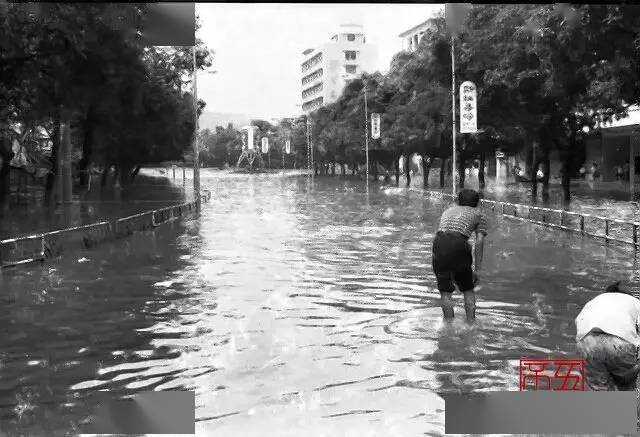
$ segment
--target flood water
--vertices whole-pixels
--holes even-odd
[[[13,202],[6,211],[0,211],[0,239],[6,239],[94,223],[104,220],[120,218],[150,210],[157,209],[177,204],[185,197],[183,193],[183,180],[180,174],[175,180],[166,177],[172,175],[163,169],[165,177],[159,179],[161,173],[156,170],[143,170],[134,183],[124,191],[116,190],[109,186],[101,188],[99,184],[94,184],[91,191],[74,196],[74,202],[70,204],[50,206],[41,199],[20,204]]]
[[[29,435],[58,435],[71,431],[92,413],[98,389],[126,395],[140,391],[181,389],[196,391],[196,431],[198,435],[245,436],[344,436],[435,435],[444,433],[444,403],[438,392],[517,390],[520,357],[575,355],[573,320],[583,305],[612,280],[637,277],[634,253],[569,234],[493,217],[478,297],[477,323],[468,327],[459,295],[455,322],[443,324],[431,263],[431,243],[443,205],[417,191],[374,184],[367,195],[361,182],[316,177],[313,187],[306,177],[277,175],[238,175],[205,170],[201,185],[213,193],[198,219],[167,225],[154,233],[138,234],[130,239],[67,255],[39,266],[4,271],[1,277],[0,350],[0,396],[2,432]]]

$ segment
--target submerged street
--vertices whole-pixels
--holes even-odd
[[[249,175],[203,169],[201,187],[214,193],[197,219],[170,225],[83,252],[71,252],[40,265],[4,270],[0,279],[4,309],[0,318],[5,333],[0,339],[2,432],[57,436],[73,429],[90,415],[99,389],[124,394],[150,390],[196,390],[196,435],[295,435],[415,435],[444,433],[444,403],[438,392],[518,390],[518,359],[529,356],[576,354],[574,319],[582,306],[615,279],[628,279],[638,271],[633,250],[490,215],[491,224],[480,283],[476,324],[466,325],[460,294],[456,294],[456,319],[444,324],[431,263],[431,243],[444,203],[431,199],[419,191],[374,184],[368,196],[360,182],[334,178],[309,178],[293,174]]]

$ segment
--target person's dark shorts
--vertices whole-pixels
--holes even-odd
[[[461,292],[470,291],[474,289],[473,273],[472,267],[473,261],[471,247],[466,236],[456,232],[446,232],[438,231],[433,241],[432,265],[437,281],[437,285],[440,292],[451,292],[455,291],[454,282]]]

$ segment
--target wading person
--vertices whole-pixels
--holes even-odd
[[[576,319],[576,330],[577,350],[583,357],[585,365],[584,371],[586,383],[591,390],[602,391],[631,391],[636,389],[636,379],[640,370],[638,362],[638,347],[640,343],[640,336],[638,332],[638,325],[640,321],[640,300],[620,288],[620,281],[608,286],[605,292],[597,296],[586,304]]]
[[[475,299],[474,288],[477,281],[476,272],[481,268],[483,253],[484,239],[487,234],[487,221],[478,208],[480,198],[476,191],[465,189],[458,194],[458,205],[451,207],[444,211],[433,243],[432,258],[433,270],[437,280],[437,285],[441,295],[441,304],[445,320],[455,317],[452,297],[456,285],[463,294],[464,298],[467,321],[473,321],[475,317]],[[476,234],[475,257],[476,273],[473,269],[473,257],[469,239],[474,232]]]

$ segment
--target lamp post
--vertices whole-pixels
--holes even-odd
[[[458,174],[456,161],[457,161],[456,135],[455,94],[455,62],[454,57],[455,37],[462,29],[465,20],[472,6],[470,3],[445,3],[445,19],[448,30],[451,36],[451,63],[452,85],[451,91],[452,101],[452,167],[453,187],[452,192],[455,198],[457,187]]]
[[[196,45],[192,46],[193,64],[193,99],[195,123],[193,146],[193,173],[194,195],[194,199],[196,202],[198,209],[200,208],[200,189],[199,166],[198,126],[198,109],[197,86],[197,74],[196,51]]]
[[[193,146],[193,173],[194,193],[194,197],[199,209],[201,200],[200,195],[200,181],[199,152],[200,150],[198,142],[199,128],[198,103],[197,90],[197,73],[196,50],[196,45],[192,46],[193,66],[193,99],[195,123]],[[206,73],[213,74],[218,72],[214,70],[215,71],[206,71]]]
[[[365,120],[365,146],[366,168],[366,187],[367,193],[369,190],[369,145],[368,140],[369,136],[368,127],[368,117],[367,94],[367,83],[365,80],[364,89],[364,98]]]
[[[454,49],[455,37],[452,32],[451,39],[451,61],[452,83],[451,93],[452,103],[452,184],[453,186],[452,191],[453,197],[455,200],[457,189],[457,181],[458,177],[457,170],[457,162],[456,131],[456,114],[455,107],[456,109],[455,94],[455,66]]]

